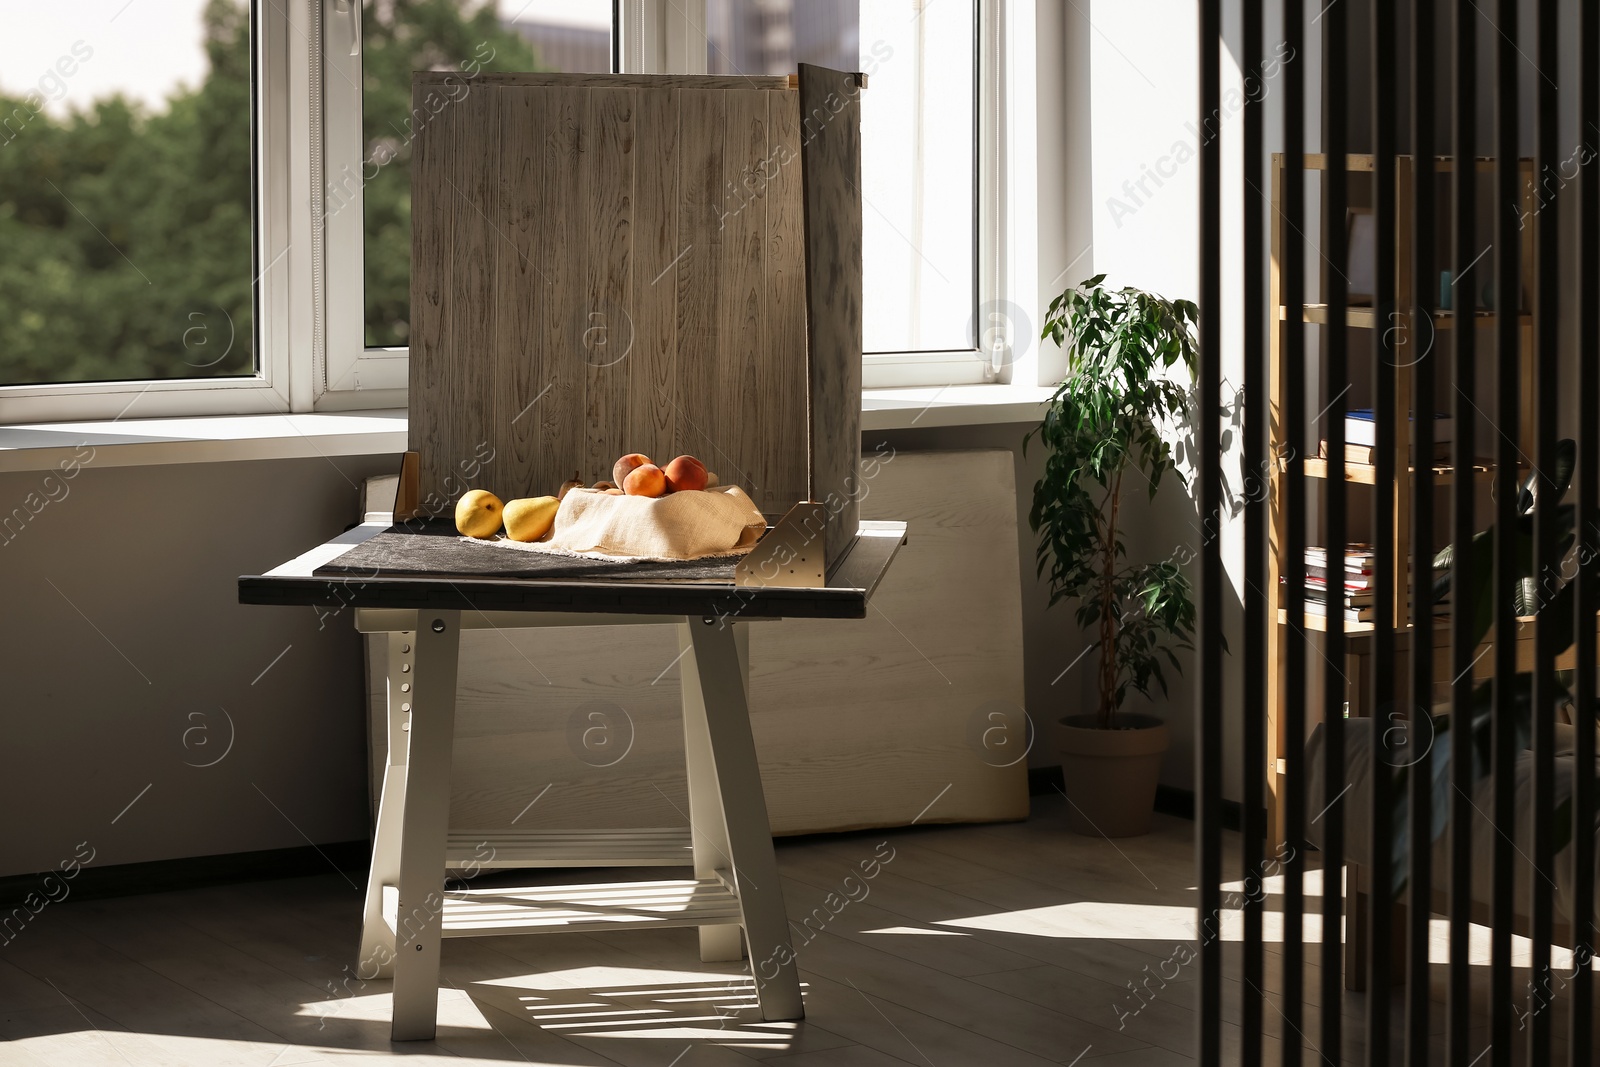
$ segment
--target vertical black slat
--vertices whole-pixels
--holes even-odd
[[[1220,538],[1205,537],[1201,556],[1197,704],[1197,839],[1199,974],[1198,1059],[1202,1067],[1221,1065],[1223,943],[1219,937],[1206,936],[1208,918],[1220,915],[1222,866],[1221,783],[1223,753],[1222,604],[1223,593]],[[1221,138],[1203,138],[1200,153],[1200,271],[1197,442],[1202,457],[1199,492],[1202,530],[1221,530],[1220,385],[1223,372],[1220,339],[1221,289]],[[1202,129],[1220,113],[1221,0],[1199,0],[1199,104]]]
[[[1340,891],[1344,857],[1345,826],[1342,785],[1345,781],[1346,644],[1343,609],[1332,605],[1326,611],[1324,689],[1321,703],[1324,717],[1324,795],[1335,798],[1315,817],[1322,823],[1323,915],[1321,1026],[1319,1033],[1324,1060],[1342,1064],[1343,950],[1340,936],[1343,895]],[[1324,268],[1324,292],[1327,309],[1324,398],[1327,448],[1326,477],[1323,482],[1325,539],[1330,573],[1336,576],[1342,570],[1347,542],[1345,463],[1345,415],[1348,405],[1348,281],[1342,270]],[[1335,79],[1342,76],[1347,61],[1349,4],[1328,8],[1323,15],[1325,50],[1325,144],[1328,165],[1325,173],[1323,233],[1342,234],[1346,229],[1348,128],[1346,91]]]
[[[1436,25],[1433,0],[1412,0],[1411,47],[1411,134],[1412,180],[1410,204],[1412,261],[1410,322],[1401,362],[1410,366],[1415,433],[1411,511],[1411,676],[1410,725],[1402,762],[1409,774],[1407,953],[1406,1062],[1413,1067],[1427,1067],[1430,1053],[1431,984],[1429,958],[1432,905],[1432,784],[1428,761],[1434,737],[1431,721],[1435,629],[1430,565],[1433,554],[1435,489],[1433,474],[1436,354],[1433,350],[1434,328],[1429,310],[1437,299],[1434,98]],[[1404,559],[1395,561],[1398,569],[1406,566]]]
[[[1576,575],[1575,724],[1573,775],[1573,845],[1572,946],[1574,954],[1569,1023],[1569,1064],[1586,1066],[1593,1061],[1593,1029],[1590,1009],[1594,985],[1590,962],[1594,949],[1595,787],[1595,734],[1591,727],[1595,703],[1596,651],[1594,632],[1600,591],[1594,571],[1597,506],[1600,502],[1600,437],[1594,417],[1583,417],[1579,422],[1576,498],[1580,566]],[[1578,310],[1579,412],[1592,413],[1600,409],[1600,164],[1591,152],[1580,170],[1578,196],[1578,260],[1576,306]],[[1590,2],[1581,7],[1579,26],[1579,95],[1580,143],[1586,143],[1600,131],[1600,7]]]
[[[1446,1063],[1472,1063],[1483,1050],[1472,1046],[1473,1014],[1469,941],[1472,907],[1471,831],[1474,816],[1472,734],[1466,726],[1471,719],[1475,646],[1472,605],[1475,595],[1469,554],[1461,549],[1471,544],[1476,528],[1475,438],[1476,295],[1485,269],[1476,233],[1476,162],[1477,0],[1455,0],[1453,17],[1452,250],[1451,312],[1455,327],[1450,334],[1454,357],[1452,419],[1454,425],[1451,542],[1455,547],[1450,573],[1451,627],[1450,799],[1450,883]]]
[[[1264,993],[1263,982],[1263,892],[1252,891],[1263,876],[1264,814],[1266,637],[1271,599],[1266,592],[1268,497],[1260,491],[1247,493],[1244,518],[1246,588],[1253,591],[1244,601],[1243,754],[1241,861],[1244,884],[1240,1056],[1246,1062],[1258,1062],[1261,1055]],[[1262,147],[1262,91],[1254,91],[1247,82],[1243,115],[1243,284],[1245,433],[1244,442],[1246,468],[1263,489],[1268,483],[1267,453],[1270,370],[1266,360],[1263,246]],[[1262,76],[1262,0],[1245,0],[1243,5],[1242,62],[1247,79]]]
[[[1389,328],[1395,301],[1395,113],[1396,109],[1394,19],[1398,6],[1390,0],[1371,0],[1370,24],[1373,77],[1372,107],[1373,189],[1375,230],[1373,370],[1376,449],[1373,524],[1376,559],[1373,589],[1375,603],[1372,664],[1368,685],[1370,714],[1375,717],[1369,813],[1369,879],[1367,1035],[1367,1064],[1384,1067],[1390,1062],[1391,972],[1393,917],[1391,826],[1393,752],[1388,751],[1394,707],[1394,604],[1397,562],[1395,554],[1396,397],[1394,331]]]
[[[1555,633],[1551,621],[1540,617],[1535,625],[1533,748],[1530,921],[1531,950],[1529,999],[1526,1005],[1530,1063],[1551,1062],[1551,1000],[1553,993],[1550,968],[1553,915],[1552,811],[1554,800]],[[1536,203],[1534,300],[1535,350],[1535,426],[1534,475],[1537,480],[1534,567],[1541,604],[1552,589],[1544,581],[1558,570],[1554,549],[1551,471],[1555,462],[1559,292],[1557,285],[1557,225],[1561,211],[1557,197]],[[1554,190],[1557,164],[1557,73],[1556,0],[1538,0],[1535,11],[1536,69],[1546,74],[1535,79],[1535,170],[1541,189]]]
[[[1285,444],[1284,536],[1281,571],[1285,575],[1284,688],[1280,711],[1283,744],[1279,755],[1284,764],[1281,866],[1284,874],[1282,967],[1283,1017],[1280,1057],[1283,1067],[1298,1067],[1302,1060],[1301,1043],[1289,1036],[1303,1030],[1304,974],[1304,872],[1306,868],[1304,751],[1307,642],[1305,631],[1303,564],[1307,539],[1304,471],[1306,366],[1305,291],[1305,233],[1310,226],[1305,214],[1305,100],[1304,7],[1298,0],[1287,0],[1284,6],[1285,41],[1292,57],[1284,67],[1284,175],[1282,211],[1283,342],[1280,365],[1284,380],[1282,396],[1283,439]]]
[[[1510,956],[1513,918],[1515,807],[1515,689],[1517,624],[1513,605],[1517,539],[1512,536],[1517,516],[1519,407],[1519,193],[1517,0],[1497,0],[1495,17],[1494,138],[1494,254],[1496,273],[1494,312],[1497,405],[1496,414],[1495,529],[1507,535],[1494,538],[1492,577],[1494,661],[1492,772],[1493,776],[1492,817],[1494,825],[1490,993],[1491,1067],[1510,1067],[1514,1037],[1512,969]]]
[[[1287,577],[1284,590],[1284,698],[1281,704],[1284,808],[1282,829],[1284,941],[1282,948],[1283,1036],[1303,1029],[1304,947],[1300,934],[1304,924],[1305,819],[1306,795],[1304,767],[1307,641],[1305,630],[1303,563],[1306,545],[1306,483],[1304,469],[1306,426],[1305,232],[1313,228],[1305,213],[1305,76],[1304,5],[1298,0],[1287,0],[1284,6],[1285,41],[1291,58],[1284,67],[1284,175],[1282,213],[1283,342],[1280,364],[1284,380],[1282,397],[1283,439],[1286,445],[1282,571]],[[1297,1067],[1302,1061],[1301,1042],[1286,1038],[1279,1043],[1283,1067]]]

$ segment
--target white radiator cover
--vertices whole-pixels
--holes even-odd
[[[751,714],[773,832],[795,834],[926,823],[1016,820],[1028,814],[1022,630],[1013,456],[1006,450],[880,453],[875,475],[862,479],[861,518],[907,520],[908,538],[862,620],[790,620],[750,624]],[[687,818],[675,629],[667,625],[463,632],[452,784],[451,828],[579,829],[685,825]],[[368,637],[367,666],[373,797],[386,756],[382,711],[385,641]]]

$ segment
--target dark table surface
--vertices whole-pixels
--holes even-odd
[[[862,522],[850,549],[836,562],[823,588],[735,586],[733,559],[656,563],[629,563],[557,557],[461,543],[448,520],[393,527],[381,522],[359,525],[295,559],[262,574],[239,577],[241,604],[314,605],[336,602],[358,608],[558,612],[645,615],[842,618],[864,618],[867,601],[906,535],[904,522]]]

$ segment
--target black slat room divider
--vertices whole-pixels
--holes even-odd
[[[1198,979],[1196,1058],[1202,1064],[1600,1065],[1595,1046],[1596,688],[1600,542],[1600,0],[1199,0],[1199,129],[1234,131],[1200,141],[1197,480],[1201,529],[1196,796]],[[1217,924],[1235,870],[1243,883],[1237,955]],[[1242,382],[1244,429],[1234,452],[1222,431],[1224,389]],[[1226,865],[1225,797],[1240,799],[1237,867]],[[1240,581],[1230,580],[1222,530],[1234,521],[1244,541]],[[1238,633],[1223,633],[1236,583],[1244,592]],[[1286,58],[1258,93],[1249,86],[1272,54]],[[1225,781],[1223,752],[1240,753],[1243,781]],[[1246,89],[1236,115],[1224,104],[1242,77]],[[1230,319],[1242,322],[1241,344],[1224,346]],[[1308,594],[1308,559],[1326,568]],[[1235,671],[1242,704],[1224,704]]]

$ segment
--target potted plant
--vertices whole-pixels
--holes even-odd
[[[1125,560],[1123,490],[1153,498],[1166,473],[1183,480],[1160,429],[1178,424],[1188,413],[1187,389],[1195,368],[1197,308],[1192,302],[1166,299],[1132,288],[1107,290],[1100,274],[1061,294],[1051,303],[1041,336],[1067,349],[1069,374],[1052,397],[1041,425],[1024,438],[1024,449],[1034,436],[1048,449],[1043,477],[1035,484],[1029,524],[1038,535],[1037,573],[1050,576],[1050,604],[1074,599],[1078,624],[1097,630],[1098,700],[1095,711],[1061,718],[1060,741],[1070,824],[1078,833],[1130,836],[1147,832],[1168,731],[1159,718],[1120,711],[1130,691],[1150,697],[1153,684],[1167,692],[1163,661],[1181,671],[1174,649],[1190,649],[1195,617],[1191,586],[1174,559],[1130,562]]]

